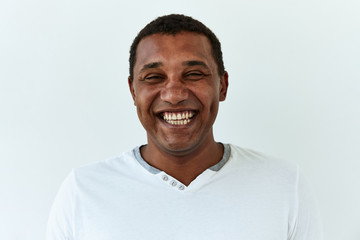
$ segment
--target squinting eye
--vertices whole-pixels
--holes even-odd
[[[184,78],[188,80],[199,80],[206,76],[205,74],[196,72],[190,72],[192,73],[185,74]]]
[[[160,81],[164,78],[162,76],[158,75],[149,75],[145,77],[144,80],[147,81]]]

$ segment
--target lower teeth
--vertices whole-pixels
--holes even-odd
[[[169,120],[165,122],[167,122],[173,125],[184,125],[190,122],[190,120],[188,119],[186,120],[179,120],[175,121]]]

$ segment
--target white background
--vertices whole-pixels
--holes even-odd
[[[216,140],[255,149],[299,164],[313,185],[320,205],[326,240],[360,240],[360,83],[360,4],[358,0],[314,0],[296,1],[292,0],[186,1],[55,0],[0,0],[0,240],[35,240],[44,239],[47,219],[50,207],[60,184],[71,168],[111,157],[145,142],[145,133],[138,121],[127,86],[128,66],[128,51],[133,38],[142,27],[157,16],[170,13],[184,13],[202,21],[218,35],[223,47],[225,65],[230,77],[228,99],[221,105],[217,121],[214,127]]]

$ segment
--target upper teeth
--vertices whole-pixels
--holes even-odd
[[[194,115],[194,112],[190,111],[185,111],[181,112],[164,112],[163,117],[164,120],[172,124],[177,124],[175,125],[182,124],[187,124]]]

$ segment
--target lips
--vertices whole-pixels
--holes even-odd
[[[177,112],[167,111],[163,112],[160,114],[161,118],[169,124],[178,126],[179,125],[185,125],[189,124],[192,120],[195,114],[195,111],[187,110],[185,111],[175,111]]]

